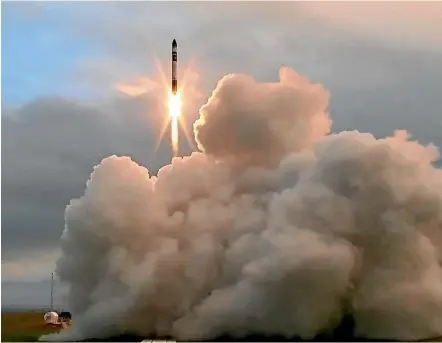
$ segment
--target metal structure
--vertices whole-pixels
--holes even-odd
[[[54,283],[54,273],[52,273],[51,276],[51,285],[50,302],[50,308],[52,311],[53,307],[53,299]]]

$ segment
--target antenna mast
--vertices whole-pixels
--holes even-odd
[[[54,280],[54,274],[52,271],[51,278],[51,292],[50,305],[50,309],[53,310],[53,296]]]

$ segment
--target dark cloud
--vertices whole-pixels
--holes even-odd
[[[149,99],[145,98],[112,100],[112,112],[104,108],[56,98],[38,100],[23,106],[2,119],[2,199],[3,257],[7,258],[34,249],[53,247],[59,240],[64,224],[64,209],[71,199],[81,195],[93,167],[105,157],[113,154],[129,156],[154,170],[170,159],[167,144],[160,145],[158,152],[154,153],[156,134],[149,125],[149,118],[146,114]]]
[[[50,308],[50,279],[46,279],[39,281],[30,283],[25,281],[2,281],[2,310],[13,310],[43,308]],[[65,303],[64,296],[66,290],[66,286],[55,282],[54,289],[53,299],[55,308],[63,308]]]

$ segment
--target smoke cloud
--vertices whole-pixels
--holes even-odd
[[[291,152],[298,152],[311,147],[313,143],[330,131],[331,122],[326,112],[329,96],[321,85],[312,84],[305,78],[288,68],[281,68],[280,73],[280,83],[257,83],[252,77],[245,75],[228,75],[219,82],[209,101],[200,110],[200,117],[195,124],[195,133],[199,148],[206,153],[223,160],[238,161],[249,163],[253,161],[279,162],[286,155]]]
[[[105,159],[93,171],[83,197],[71,201],[66,210],[66,226],[61,239],[62,255],[58,261],[56,273],[70,286],[69,301],[74,320],[73,328],[41,339],[58,341],[102,338],[127,332],[145,336],[171,336],[179,340],[202,340],[224,335],[240,337],[252,334],[295,336],[308,339],[335,328],[347,313],[355,320],[355,335],[369,338],[414,340],[442,335],[442,274],[441,270],[442,172],[432,165],[439,157],[435,146],[422,146],[403,131],[397,131],[392,137],[377,139],[369,133],[351,132],[329,134],[331,125],[327,111],[329,95],[321,85],[312,83],[289,68],[281,68],[279,83],[259,83],[249,76],[237,74],[223,77],[201,111],[193,129],[201,153],[174,159],[154,176],[127,157],[112,156]]]

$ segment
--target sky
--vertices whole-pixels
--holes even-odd
[[[221,76],[234,72],[249,73],[258,80],[276,81],[280,66],[289,66],[328,89],[331,95],[330,111],[334,131],[353,129],[370,132],[380,137],[391,135],[397,129],[406,129],[419,141],[442,146],[442,108],[440,99],[442,79],[442,2],[351,2],[207,2],[2,2],[2,306],[47,306],[48,281],[58,253],[58,245],[64,224],[64,209],[71,199],[80,197],[93,167],[110,154],[127,155],[154,171],[171,159],[167,143],[154,152],[158,131],[159,105],[150,93],[131,98],[118,91],[116,85],[123,82],[137,82],[139,76],[155,77],[155,57],[164,65],[168,65],[172,39],[177,38],[180,67],[192,62],[193,86],[200,94],[185,114],[190,124],[198,117],[198,108],[205,102]],[[184,147],[183,153],[191,152],[189,147]]]

